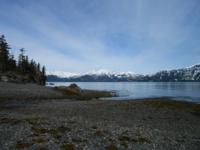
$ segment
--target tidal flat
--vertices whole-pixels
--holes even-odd
[[[121,100],[100,100],[96,99],[90,100],[79,100],[63,97],[63,93],[53,89],[29,84],[24,84],[0,83],[0,92],[1,96],[0,105],[0,150],[22,149],[31,150],[83,150],[108,150],[147,149],[166,150],[173,149],[177,150],[181,149],[194,150],[199,150],[200,146],[200,105],[195,103],[180,101],[176,101],[165,98],[160,98],[138,99],[125,101]]]

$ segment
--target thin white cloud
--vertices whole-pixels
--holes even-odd
[[[190,1],[184,0],[171,0],[167,1],[161,0],[134,0],[125,0],[127,1],[118,0],[88,1],[86,4],[79,1],[70,1],[59,0],[58,2],[52,1],[43,1],[36,3],[34,1],[24,2],[23,5],[16,3],[9,5],[11,11],[8,13],[1,13],[0,17],[6,18],[12,23],[0,23],[0,28],[8,37],[14,47],[24,47],[28,49],[28,53],[35,59],[46,65],[49,70],[60,70],[67,71],[84,72],[95,69],[104,68],[116,71],[124,71],[131,70],[137,73],[153,72],[165,67],[175,67],[173,63],[182,64],[181,60],[177,60],[171,56],[178,53],[177,47],[186,41],[193,37],[199,18],[199,16],[189,17],[197,14],[199,8],[197,7],[198,1],[194,0]],[[113,47],[108,44],[106,36],[120,34],[128,35],[133,46],[132,48],[122,47]],[[183,65],[193,62],[190,55],[190,58],[188,54],[188,60]],[[198,51],[200,47],[195,47],[189,51]],[[190,23],[186,22],[189,18]],[[6,6],[4,6],[3,12]]]

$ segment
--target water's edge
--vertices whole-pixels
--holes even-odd
[[[118,97],[107,98],[105,99],[122,100],[130,100],[139,99],[150,98],[167,97],[171,99],[180,100],[190,101],[195,102],[200,102],[200,82],[74,82],[72,83],[76,83],[79,86],[84,89],[95,90],[99,90],[115,92],[118,94]],[[47,86],[58,86],[62,85],[67,86],[71,84],[72,82],[52,82],[50,83],[54,85],[50,85],[47,82]]]

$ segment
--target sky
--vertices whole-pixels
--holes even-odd
[[[0,34],[4,34],[11,48],[11,52],[17,57],[20,48],[24,47],[28,56],[46,66],[48,71],[80,72],[81,73],[93,70],[104,69],[111,70],[117,72],[122,72],[131,71],[136,73],[145,74],[153,73],[161,70],[187,67],[200,62],[200,0],[0,0]]]

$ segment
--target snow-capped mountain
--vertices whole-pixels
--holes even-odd
[[[131,81],[200,81],[200,64],[189,67],[180,69],[178,69],[163,71],[158,72],[152,75],[146,75],[136,74],[133,72],[118,72],[120,73],[110,71],[108,70],[102,69],[80,74],[76,73],[62,72],[54,72],[52,73],[48,72],[48,78],[47,78],[49,82],[57,81],[66,82],[118,82],[122,81],[126,82]]]
[[[47,72],[47,76],[52,75],[54,75],[61,78],[67,78],[75,76],[80,76],[80,74],[78,73],[69,72],[57,71],[50,71],[52,72],[48,71]]]
[[[135,73],[130,71],[126,72],[115,72],[108,70],[104,69],[100,69],[98,70],[94,70],[89,72],[83,73],[66,72],[58,71],[53,71],[51,72],[47,71],[47,75],[50,76],[48,75],[52,75],[62,78],[71,78],[83,76],[87,75],[98,76],[105,76],[103,75],[110,76],[119,76],[117,77],[124,76],[129,76],[129,77],[137,75]]]
[[[200,81],[200,64],[198,64],[193,66],[180,69],[176,69],[167,71],[163,71],[157,72],[158,73],[152,75],[151,77],[150,75],[151,80],[156,81]]]
[[[135,73],[130,71],[126,72],[115,72],[103,69],[99,69],[101,70],[95,70],[88,72],[80,74],[76,73],[62,72],[49,72],[47,73],[48,77],[48,81],[83,81],[83,82],[97,81],[101,82],[102,81],[108,82],[109,81],[128,81],[140,75],[135,74]]]

